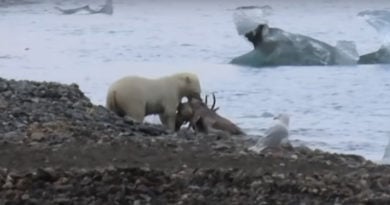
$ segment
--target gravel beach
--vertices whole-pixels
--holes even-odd
[[[197,134],[184,130],[174,133],[169,132],[159,125],[135,123],[117,116],[103,107],[92,104],[76,84],[67,85],[51,82],[14,81],[0,78],[0,204],[186,204],[386,204],[390,203],[390,166],[376,164],[356,155],[334,154],[305,147],[287,147],[278,155],[268,153],[258,154],[248,151],[248,147],[256,143],[248,138]]]

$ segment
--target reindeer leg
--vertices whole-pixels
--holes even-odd
[[[189,123],[187,129],[188,130],[189,130],[193,127],[191,123]]]
[[[189,125],[190,123],[189,127],[190,126],[194,129],[195,133],[199,132],[199,128],[197,123],[198,123],[200,119],[201,121],[201,119],[200,115],[194,115],[192,119],[190,120]]]
[[[192,130],[196,133],[195,127],[190,121],[187,128],[187,131],[191,130],[192,127]]]
[[[218,136],[226,137],[230,136],[230,133],[226,131],[217,129],[210,127],[209,129],[209,133],[212,134],[214,134]]]
[[[206,124],[208,125],[204,126],[207,128],[207,132],[210,134],[216,134],[214,135],[225,137],[230,136],[230,133],[227,131],[223,129],[218,129],[218,125],[217,127],[218,121],[214,119],[209,119]]]

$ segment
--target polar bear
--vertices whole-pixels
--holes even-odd
[[[201,88],[199,80],[196,74],[184,72],[155,79],[151,79],[137,76],[129,76],[119,79],[110,86],[106,100],[106,107],[121,116],[127,115],[128,116],[139,122],[143,121],[145,116],[152,114],[159,114],[161,122],[169,129],[175,130],[176,114],[177,108],[183,97],[200,99]]]

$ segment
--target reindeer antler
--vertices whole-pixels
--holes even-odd
[[[216,100],[216,99],[214,91],[212,94],[213,99],[213,103],[211,107],[211,109],[214,113],[215,112],[220,108],[218,107],[215,108]]]
[[[211,106],[210,110],[214,112],[216,112],[219,108],[220,107],[215,107],[216,103],[216,99],[214,91],[212,94],[213,100],[212,106]],[[207,108],[208,106],[208,96],[209,95],[205,94],[205,98],[204,103],[206,106]]]

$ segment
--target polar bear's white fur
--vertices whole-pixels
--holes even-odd
[[[179,73],[169,76],[153,79],[136,76],[129,76],[119,79],[110,86],[106,101],[106,107],[121,116],[127,115],[137,121],[142,122],[145,116],[153,114],[159,114],[161,122],[167,127],[172,130],[175,128],[176,114],[177,107],[183,97],[194,98],[200,98],[201,88],[199,80],[196,74],[190,73]]]

